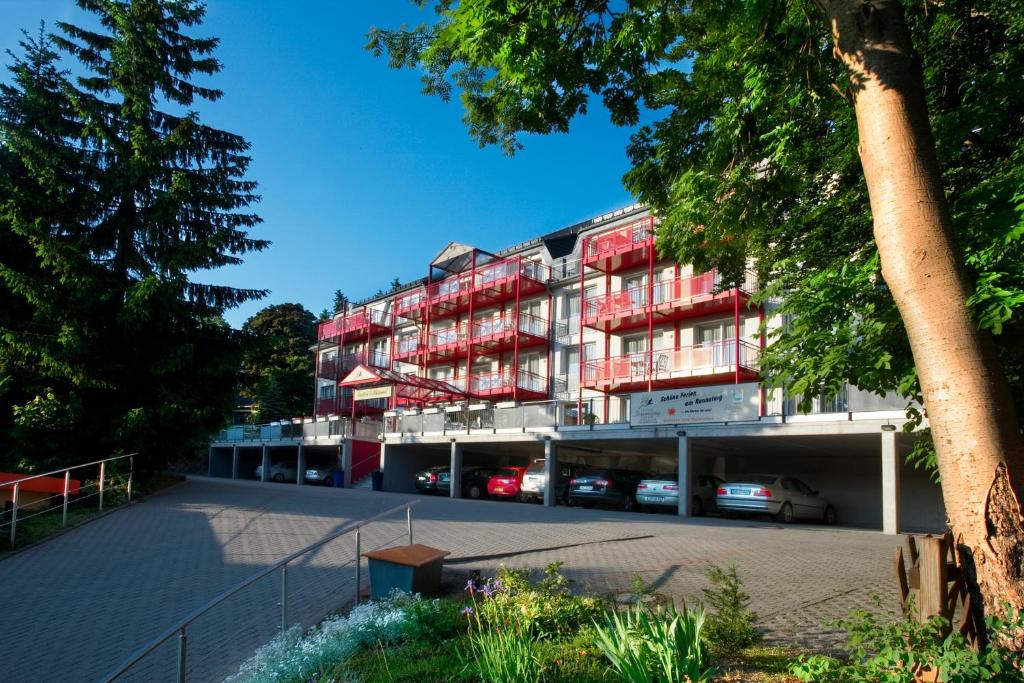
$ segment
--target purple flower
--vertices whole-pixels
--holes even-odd
[[[493,590],[489,584],[485,584],[480,591],[484,594],[484,596],[489,598],[493,595]]]
[[[469,606],[466,606],[462,611],[462,613],[468,616],[468,615],[472,615],[474,612],[473,608]]]
[[[475,591],[477,588],[475,581],[471,577],[467,582],[465,590],[471,592]]]
[[[498,579],[494,581],[493,586],[494,590],[498,592],[504,592],[505,588],[502,581]]]

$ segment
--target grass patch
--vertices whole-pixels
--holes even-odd
[[[788,648],[756,645],[741,650],[728,659],[717,661],[719,673],[713,680],[722,683],[795,683],[799,680],[789,673],[792,664],[801,652]]]

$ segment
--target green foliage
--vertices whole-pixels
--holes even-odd
[[[79,7],[95,15],[96,32],[61,21],[58,33],[24,38],[21,54],[13,57],[10,81],[0,85],[0,298],[0,372],[11,383],[0,400],[0,460],[26,453],[30,469],[85,460],[119,449],[144,453],[139,469],[160,469],[169,459],[191,454],[208,443],[208,435],[223,424],[233,405],[242,341],[221,319],[222,312],[264,292],[204,284],[194,274],[239,262],[242,255],[268,245],[246,234],[260,219],[245,208],[257,200],[254,183],[246,179],[248,143],[239,136],[204,125],[191,108],[197,100],[216,100],[222,93],[195,81],[219,72],[215,38],[194,38],[188,32],[202,21],[204,9],[198,1],[128,0],[79,0]],[[78,60],[80,77],[72,79],[62,68],[61,60]],[[48,405],[64,406],[64,424],[55,425]],[[18,429],[13,429],[14,407],[18,405]]]
[[[475,595],[482,595],[483,599],[476,608],[479,617],[494,628],[517,626],[534,638],[543,639],[570,633],[598,617],[605,609],[597,598],[577,596],[570,593],[568,583],[561,571],[562,562],[555,562],[545,567],[543,579],[535,586],[531,583],[529,570],[501,568],[494,579],[483,586]]]
[[[762,636],[756,627],[757,615],[748,608],[750,598],[742,589],[742,582],[738,575],[735,562],[725,569],[713,565],[708,567],[708,576],[712,586],[703,590],[704,601],[710,610],[705,626],[705,637],[712,654],[717,658],[726,658],[734,656],[744,649],[760,642]]]
[[[1004,616],[988,616],[986,620],[993,644],[980,651],[973,649],[959,633],[943,635],[949,631],[949,621],[941,617],[935,617],[923,624],[909,618],[892,623],[880,619],[873,613],[861,610],[853,612],[849,618],[838,623],[847,632],[849,659],[845,661],[818,655],[809,657],[803,656],[791,666],[791,673],[802,681],[828,681],[832,683],[914,683],[917,672],[938,672],[938,680],[948,683],[1003,682],[1020,681],[1024,667],[1024,654],[998,645],[1005,636],[1010,641],[1024,631],[1024,614],[1007,605]]]
[[[434,4],[435,21],[407,29],[371,29],[368,48],[395,66],[421,69],[425,93],[447,99],[460,92],[469,133],[482,145],[496,144],[512,154],[523,133],[567,132],[572,117],[587,112],[598,98],[615,124],[632,125],[643,119],[627,150],[633,166],[625,177],[626,186],[661,218],[657,236],[661,252],[698,269],[719,268],[724,285],[741,281],[750,259],[756,264],[768,317],[782,319],[761,362],[767,380],[809,408],[813,399],[835,397],[846,382],[871,392],[920,400],[920,390],[904,327],[881,273],[857,143],[857,128],[848,81],[833,53],[830,27],[810,3],[790,0],[663,3],[643,0],[568,3],[552,0],[514,4],[475,0],[441,0]],[[1024,410],[1024,143],[1024,16],[1019,0],[955,0],[939,3],[905,3],[912,41],[920,57],[931,122],[956,232],[974,288],[969,303],[981,327],[995,334],[1000,357],[1020,410]]]
[[[541,669],[539,660],[534,647],[535,641],[525,629],[518,626],[513,619],[506,627],[498,628],[484,624],[477,615],[470,629],[466,653],[459,652],[459,657],[466,672],[484,683],[533,683],[541,680]]]
[[[651,611],[640,605],[626,612],[612,612],[605,617],[603,624],[596,624],[596,645],[611,663],[612,667],[624,680],[636,683],[649,683],[654,680],[663,683],[695,683],[709,680],[714,672],[708,668],[702,633],[705,620],[704,612],[672,609]]]
[[[314,360],[309,349],[317,340],[317,322],[312,313],[298,304],[279,304],[266,307],[243,323],[242,329],[246,337],[246,347],[240,374],[241,393],[257,404],[257,419],[262,422],[306,414],[310,407],[310,388],[313,384]]]

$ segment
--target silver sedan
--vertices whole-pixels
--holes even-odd
[[[724,512],[771,514],[778,522],[788,523],[798,518],[824,521],[832,525],[836,519],[836,512],[832,505],[802,481],[794,477],[775,475],[742,475],[718,488],[716,502],[718,509]]]
[[[637,502],[643,507],[676,509],[678,505],[678,472],[660,474],[655,477],[642,480],[637,488]],[[715,510],[716,492],[723,480],[711,475],[698,475],[695,479],[692,494],[690,516],[701,516],[707,512]]]

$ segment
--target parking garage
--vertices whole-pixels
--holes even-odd
[[[523,466],[546,459],[549,468],[561,463],[575,463],[594,468],[617,468],[652,473],[678,473],[682,501],[691,499],[696,478],[707,473],[729,482],[750,474],[774,474],[798,477],[834,506],[838,524],[883,530],[888,533],[938,531],[945,527],[941,491],[926,472],[908,466],[905,461],[916,435],[902,432],[889,419],[849,421],[707,426],[682,429],[633,429],[541,432],[506,435],[461,435],[447,439],[407,434],[386,437],[382,461],[385,491],[416,492],[414,474],[430,466],[447,465],[454,471],[480,465]],[[680,504],[677,513],[686,517],[689,510]],[[453,484],[451,496],[459,496],[459,487]],[[551,492],[549,504],[559,503]]]

